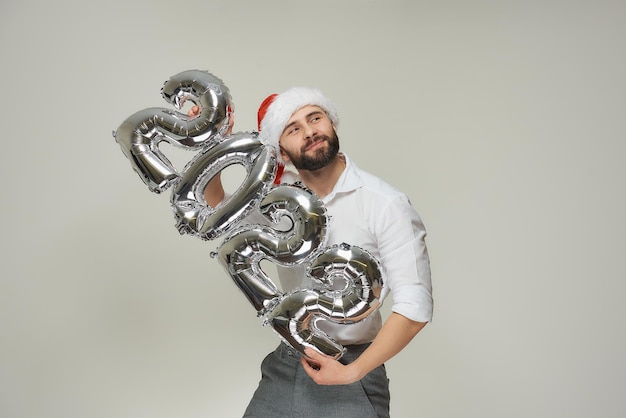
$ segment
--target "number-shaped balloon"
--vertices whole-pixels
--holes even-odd
[[[265,322],[273,327],[282,339],[303,353],[306,346],[338,359],[345,351],[344,347],[320,329],[316,323],[321,320],[327,320],[341,324],[352,324],[362,320],[379,308],[383,284],[382,270],[376,259],[363,249],[343,243],[328,248],[315,259],[308,268],[307,275],[313,279],[313,286],[294,290],[286,294],[281,295],[265,316]]]
[[[345,348],[316,326],[321,319],[340,324],[360,322],[380,306],[383,287],[382,270],[376,259],[361,248],[344,244],[326,247],[328,219],[324,205],[314,194],[302,187],[281,185],[272,189],[277,167],[274,148],[261,145],[256,133],[242,132],[224,137],[232,108],[229,91],[220,79],[207,72],[194,70],[180,73],[170,78],[162,87],[162,97],[180,110],[187,99],[202,107],[200,115],[194,118],[162,108],[150,108],[137,112],[125,120],[113,135],[134,169],[151,191],[159,193],[176,183],[170,199],[179,232],[210,240],[227,234],[215,255],[263,319],[287,343],[303,353],[307,346],[338,359],[343,353]],[[204,201],[204,189],[217,174],[231,164],[242,164],[246,170],[246,178],[234,194],[213,209]],[[287,268],[308,263],[307,273],[314,285],[284,293],[261,268],[260,263],[265,259]],[[162,140],[182,148],[199,151],[180,174],[158,147]],[[265,225],[241,223],[255,209],[268,220]],[[287,228],[278,222],[289,219]]]
[[[269,192],[260,205],[261,212],[270,220],[278,222],[283,215],[290,218],[292,226],[288,231],[280,231],[263,225],[247,225],[235,231],[226,238],[218,250],[218,260],[260,314],[283,294],[259,265],[265,258],[284,266],[307,262],[326,243],[327,221],[326,211],[321,201],[305,189],[295,186],[279,186]]]
[[[260,143],[255,133],[236,133],[214,146],[199,153],[187,166],[180,181],[173,190],[171,200],[172,206],[177,222],[177,228],[181,234],[187,233],[198,236],[203,239],[215,239],[234,226],[253,209],[272,186],[277,166],[274,151]],[[247,176],[234,195],[214,209],[204,201],[204,188],[220,171],[232,164],[241,164],[246,168]]]
[[[162,97],[180,110],[187,99],[201,107],[201,114],[191,119],[185,114],[162,108],[150,108],[139,111],[127,118],[113,134],[134,169],[152,192],[159,193],[165,190],[178,180],[180,174],[166,156],[159,150],[158,145],[163,140],[175,146],[196,151],[211,142],[218,133],[222,133],[228,126],[229,113],[232,108],[229,90],[220,79],[207,72],[194,70],[178,73],[163,84]]]

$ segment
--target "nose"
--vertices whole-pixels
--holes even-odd
[[[305,138],[312,138],[316,133],[317,132],[314,126],[313,125],[307,124],[304,130]]]

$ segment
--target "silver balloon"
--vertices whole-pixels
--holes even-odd
[[[214,254],[263,319],[287,343],[302,353],[307,346],[338,359],[345,349],[315,325],[323,320],[341,324],[351,324],[362,320],[379,308],[383,287],[382,270],[375,258],[360,248],[346,244],[326,248],[328,219],[325,207],[319,198],[303,187],[282,185],[272,188],[276,176],[277,164],[274,148],[262,145],[256,133],[241,132],[225,137],[233,104],[228,89],[220,79],[205,71],[192,70],[182,72],[170,78],[162,87],[162,97],[180,111],[187,99],[201,107],[200,116],[190,118],[183,113],[161,108],[148,108],[133,114],[120,125],[114,136],[133,168],[152,192],[159,193],[176,184],[170,200],[179,232],[209,240],[228,234]],[[248,174],[236,192],[214,208],[210,207],[204,199],[204,189],[216,175],[232,164],[242,164]],[[307,273],[314,285],[284,293],[261,268],[260,263],[265,259],[285,267],[307,264]],[[184,149],[199,151],[180,173],[157,147],[162,140]],[[266,225],[241,223],[256,209],[266,220]]]
[[[307,273],[313,280],[313,287],[298,289],[278,297],[265,315],[265,322],[271,325],[282,339],[296,349],[303,352],[306,347],[310,347],[338,359],[344,352],[344,347],[318,328],[316,324],[320,319],[342,324],[349,324],[361,321],[379,308],[381,303],[380,298],[384,286],[382,269],[378,262],[372,255],[361,248],[345,244],[329,247],[308,265]]]
[[[161,92],[164,99],[180,110],[187,100],[191,101],[202,108],[198,116],[190,118],[184,113],[162,108],[150,108],[139,111],[127,118],[114,133],[115,138],[134,169],[152,192],[159,193],[165,190],[178,180],[180,174],[166,156],[159,150],[158,145],[163,140],[177,147],[194,150],[210,145],[216,135],[224,132],[227,128],[232,106],[229,90],[220,79],[205,71],[190,70],[179,73],[165,82]]]
[[[215,239],[230,230],[256,206],[272,186],[275,176],[277,166],[275,152],[272,147],[265,147],[257,138],[257,133],[240,132],[224,138],[219,144],[202,151],[185,167],[182,177],[172,192],[171,203],[177,222],[176,226],[181,234],[190,234],[205,239]],[[246,169],[247,175],[243,182],[234,194],[215,208],[209,207],[204,198],[204,188],[223,169],[232,164],[241,164]]]
[[[260,315],[283,294],[259,265],[263,259],[269,259],[280,265],[287,266],[304,263],[314,257],[326,243],[328,219],[325,208],[320,199],[307,190],[297,186],[282,185],[271,190],[260,203],[260,211],[266,218],[274,223],[278,223],[283,216],[291,220],[291,228],[283,231],[263,225],[248,225],[240,227],[229,235],[220,246],[217,253],[219,261],[255,308]]]

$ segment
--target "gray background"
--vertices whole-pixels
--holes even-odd
[[[258,363],[279,341],[270,328],[263,327],[244,298],[209,254],[217,244],[178,234],[169,206],[169,193],[152,195],[133,171],[110,134],[127,116],[147,107],[170,107],[160,97],[160,87],[170,76],[187,69],[209,70],[228,84],[236,105],[235,132],[256,129],[256,107],[267,94],[297,85],[317,86],[334,99],[340,112],[342,146],[361,167],[380,176],[407,193],[427,224],[436,300],[435,319],[408,348],[387,364],[393,393],[393,417],[625,417],[624,265],[626,58],[626,3],[622,1],[285,1],[42,1],[3,0],[0,6],[0,117],[2,121],[2,272],[0,280],[0,416],[10,418],[240,417],[259,377]]]

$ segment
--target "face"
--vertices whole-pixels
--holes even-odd
[[[334,160],[339,151],[339,141],[333,125],[323,109],[316,106],[305,106],[294,113],[288,121],[279,140],[281,155],[285,161],[290,162],[299,170],[305,170],[314,171],[324,167]]]

